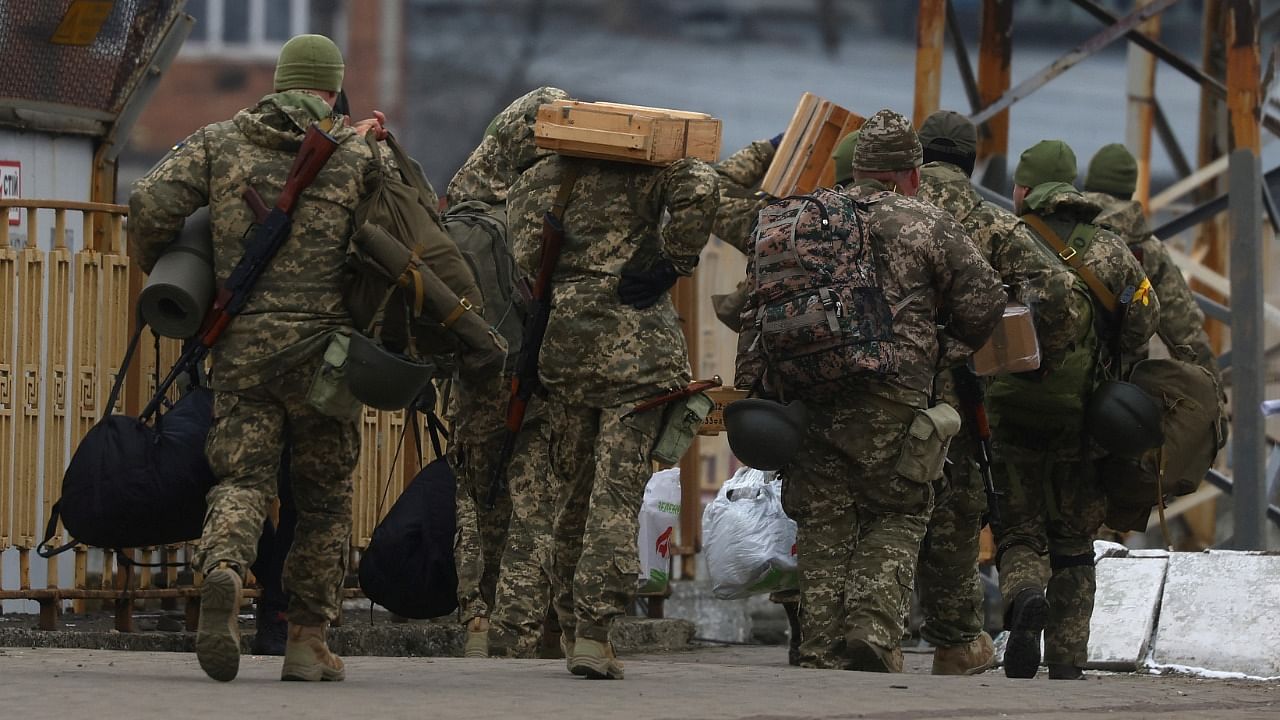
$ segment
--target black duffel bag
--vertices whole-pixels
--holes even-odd
[[[213,404],[211,391],[201,386],[188,390],[167,412],[158,413],[152,423],[138,417],[110,414],[92,427],[78,445],[64,474],[60,499],[53,505],[45,536],[37,552],[48,558],[80,543],[110,549],[151,547],[199,539],[206,509],[206,494],[216,481],[205,454],[205,439],[212,425]],[[106,406],[113,408],[141,332],[141,327],[132,341]],[[56,532],[59,516],[72,541],[55,549],[47,545]]]
[[[446,458],[442,456],[437,435],[437,420],[431,415],[427,415],[437,458],[419,472],[373,531],[368,548],[361,555],[358,573],[361,588],[369,600],[402,617],[416,619],[434,618],[449,614],[457,608],[457,579],[453,548],[456,525],[456,478]],[[416,427],[416,419],[411,416],[408,421]]]

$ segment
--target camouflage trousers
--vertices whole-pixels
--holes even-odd
[[[920,630],[922,636],[932,644],[942,646],[967,644],[982,632],[984,621],[984,592],[978,569],[979,541],[986,499],[981,477],[974,460],[976,439],[969,436],[966,429],[953,440],[948,453],[950,462],[943,477],[935,483],[935,504],[919,554],[917,590],[924,621]]]
[[[811,428],[798,454],[784,473],[783,504],[787,515],[797,522],[800,578],[801,667],[859,670],[884,670],[901,640],[914,582],[916,561],[933,502],[932,478],[906,478],[895,469],[906,440],[915,407],[924,407],[925,395],[878,384],[873,392],[848,393],[835,404],[808,403]]]
[[[450,450],[451,461],[458,478],[456,496],[457,528],[454,551],[458,583],[458,617],[464,624],[477,617],[489,617],[494,606],[501,556],[507,541],[508,526],[511,514],[510,494],[502,493],[490,509],[488,499],[491,468],[503,441],[500,437],[459,438]]]
[[[491,618],[490,655],[499,657],[536,658],[543,625],[551,601],[551,543],[556,497],[554,477],[549,471],[549,428],[545,418],[528,414],[507,471],[511,510],[509,527],[502,553],[496,592],[496,604]],[[534,398],[529,411],[538,411],[545,407],[541,399]]]
[[[550,468],[558,487],[552,554],[553,603],[566,640],[582,637],[606,643],[612,620],[625,614],[638,588],[639,560],[637,546],[638,514],[646,484],[652,474],[650,455],[662,417],[661,408],[624,419],[632,405],[602,408],[575,406],[552,400],[548,402]]]
[[[206,442],[206,452],[218,483],[207,493],[208,509],[194,565],[205,573],[224,560],[246,571],[253,561],[269,505],[276,495],[281,458],[286,442],[292,447],[290,485],[297,513],[295,536],[283,568],[283,586],[290,594],[288,622],[299,625],[318,625],[338,619],[352,525],[352,473],[360,454],[359,414],[339,419],[320,414],[305,399],[318,363],[318,358],[265,383],[245,390],[214,392],[214,421]]]
[[[1084,666],[1087,659],[1089,629],[1096,585],[1092,543],[1105,517],[1106,502],[1091,461],[1065,458],[1042,449],[1005,445],[997,445],[994,472],[1000,499],[1001,526],[997,537],[997,564],[1006,614],[1013,599],[1023,590],[1037,587],[1045,592],[1050,608],[1045,634],[1044,662]]]

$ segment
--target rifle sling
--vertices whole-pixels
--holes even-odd
[[[567,206],[568,200],[579,176],[581,168],[578,163],[570,161],[558,189],[551,211],[556,220],[562,222]]]
[[[1072,268],[1087,285],[1095,297],[1110,313],[1115,314],[1118,308],[1118,303],[1114,294],[1088,267],[1083,264],[1083,260],[1073,247],[1068,246],[1054,230],[1041,218],[1035,214],[1025,214],[1021,219],[1033,228],[1054,250],[1062,261]]]

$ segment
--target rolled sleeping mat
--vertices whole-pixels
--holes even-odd
[[[211,229],[208,210],[205,206],[187,218],[182,230],[157,261],[139,296],[139,309],[145,321],[161,336],[180,339],[190,338],[198,332],[214,297],[215,285]]]

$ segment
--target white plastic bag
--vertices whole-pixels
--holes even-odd
[[[784,514],[781,501],[781,482],[774,473],[743,467],[724,483],[716,497],[706,508],[703,515],[703,548],[715,597],[723,599],[745,598],[752,595],[798,588],[798,570],[796,550],[796,523]]]
[[[638,579],[639,592],[658,593],[664,592],[670,580],[670,568],[674,538],[674,528],[678,525],[681,505],[681,491],[679,467],[656,472],[647,483],[638,519],[639,523],[638,544],[641,572]]]

